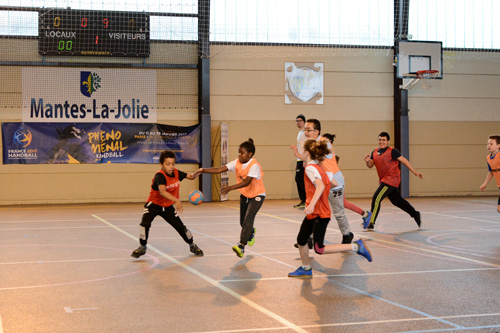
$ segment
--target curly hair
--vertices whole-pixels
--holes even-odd
[[[304,144],[304,150],[307,151],[310,155],[312,160],[316,160],[320,162],[324,160],[326,155],[330,154],[330,150],[328,147],[326,142],[322,141],[311,140],[307,140]]]

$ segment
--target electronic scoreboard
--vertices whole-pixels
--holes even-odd
[[[150,51],[150,19],[149,14],[142,12],[108,11],[79,10],[51,8],[39,9],[39,54],[44,55],[75,56],[100,56],[123,57],[149,57]]]

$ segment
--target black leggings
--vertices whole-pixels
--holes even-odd
[[[258,196],[254,198],[248,198],[240,194],[240,225],[242,228],[240,235],[240,243],[246,245],[250,239],[252,235],[255,218],[263,203],[266,196]]]
[[[147,202],[144,206],[145,207],[140,226],[144,228],[141,229],[140,238],[140,243],[142,246],[146,246],[149,235],[149,231],[151,227],[152,222],[155,217],[159,215],[176,230],[186,243],[191,244],[193,243],[193,237],[191,233],[183,223],[179,217],[175,215],[175,210],[173,205],[166,207],[162,207],[151,202]]]
[[[319,217],[308,220],[306,216],[303,221],[300,228],[299,233],[297,237],[297,243],[302,246],[308,245],[307,244],[308,239],[311,234],[313,235],[314,243],[318,245],[319,249],[324,247],[324,239],[327,228],[330,218],[319,218]]]
[[[303,165],[303,161],[297,161],[296,168],[296,170],[295,181],[297,185],[297,189],[300,200],[305,203],[306,199],[305,183],[305,179],[304,176],[305,170]]]
[[[388,185],[384,183],[380,183],[380,185],[373,195],[371,206],[372,216],[370,221],[371,225],[375,223],[381,207],[381,203],[387,196],[392,204],[398,207],[407,213],[414,218],[417,214],[417,212],[413,206],[401,196],[397,188],[393,186]]]

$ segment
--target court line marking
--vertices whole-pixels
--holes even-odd
[[[419,310],[403,305],[381,297],[364,291],[364,290],[359,289],[334,280],[330,280],[331,282],[351,290],[355,292],[366,296],[389,304],[394,306],[423,316],[429,318],[436,318],[436,317]],[[252,253],[258,256],[262,257],[280,264],[291,268],[295,268],[296,266],[291,265],[282,261],[266,256],[256,252],[246,249],[245,253]],[[440,319],[434,319],[440,322],[449,326],[458,328],[463,326],[444,320]],[[225,241],[214,237],[210,237],[209,235],[204,235],[206,236],[227,244],[231,244]],[[320,272],[317,276],[321,277],[327,275]],[[197,233],[201,233],[198,230]]]
[[[483,265],[491,266],[496,267],[500,267],[500,265],[490,263],[468,258],[439,251],[408,245],[380,239],[363,235],[363,237],[360,237],[359,234],[357,236],[364,239],[369,239],[373,241],[376,241],[389,244],[396,246],[410,248],[416,250],[423,251],[431,253],[449,257],[457,259],[477,263]],[[302,223],[300,222],[280,217],[278,216],[274,216],[270,214],[262,213],[259,212],[258,215],[263,215],[286,221],[289,221],[298,224]],[[219,205],[231,208],[236,209],[237,208],[222,204]],[[456,216],[449,216],[454,218]]]
[[[85,259],[63,260],[39,260],[35,261],[13,262],[0,262],[0,265],[10,265],[31,264],[52,263],[63,263],[82,262],[86,262],[107,261],[128,260],[130,259],[126,258],[120,257],[122,258],[117,258],[95,259]]]
[[[320,278],[332,278],[355,277],[375,276],[396,275],[401,275],[424,274],[440,273],[459,272],[472,272],[481,271],[500,270],[500,268],[472,268],[468,269],[449,269],[439,270],[417,271],[406,271],[390,272],[370,273],[334,274],[314,276]],[[286,277],[276,277],[274,278],[261,278],[245,279],[241,279],[219,280],[218,282],[222,283],[235,282],[245,282],[273,280],[286,280],[290,278]]]
[[[331,327],[342,326],[363,325],[376,324],[399,323],[415,321],[428,321],[433,319],[431,318],[408,318],[404,319],[385,320],[375,321],[361,321],[355,322],[337,323],[327,324],[305,325],[301,325],[302,328],[312,328]],[[271,331],[284,330],[288,328],[284,327],[276,327],[274,328],[246,329],[231,330],[217,331],[201,331],[196,333],[215,333],[217,332],[222,333],[241,332],[264,331]],[[484,328],[493,328],[500,327],[500,324],[494,324],[496,325],[484,326],[470,327],[442,329],[431,330],[417,331],[408,331],[405,333],[416,332],[422,332],[445,331],[468,330]],[[500,313],[491,313],[489,314],[479,314],[461,315],[447,316],[435,317],[442,319],[449,319],[472,318],[476,317],[499,316]]]
[[[438,216],[451,218],[458,219],[463,219],[481,222],[496,224],[500,224],[500,222],[496,221],[490,221],[482,219],[467,217],[452,215],[445,214],[433,212],[429,212],[425,214],[430,214]]]
[[[3,331],[3,327],[2,318],[0,314],[0,333],[1,333],[5,332]]]
[[[464,257],[439,251],[409,245],[380,239],[368,236],[363,235],[363,237],[360,237],[358,232],[358,238],[369,239],[373,241],[385,243],[395,246],[410,248],[416,250],[427,252],[457,259],[484,265],[496,267],[500,267],[500,265]],[[293,222],[298,224],[301,223],[293,220],[283,218],[276,216],[275,218],[288,221]],[[272,215],[263,213],[263,214],[270,217],[274,217]],[[450,217],[457,218],[454,216],[448,216]],[[259,211],[258,215],[262,214],[260,212]],[[477,221],[482,221],[481,219]]]
[[[297,332],[306,332],[306,331],[293,323],[265,308],[225,286],[219,283],[215,280],[195,269],[184,263],[179,261],[151,245],[147,247],[173,263],[183,268],[214,286],[243,303],[244,303],[258,311],[281,323],[287,327]],[[98,220],[132,239],[139,241],[138,238],[94,214],[90,214]]]

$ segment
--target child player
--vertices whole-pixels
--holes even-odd
[[[500,147],[500,135],[490,135],[488,141],[487,145],[487,149],[490,154],[486,158],[488,166],[488,172],[485,180],[481,186],[480,185],[480,190],[483,191],[487,185],[491,180],[494,176],[498,187],[500,188],[500,153],[499,155]],[[500,196],[497,203],[497,210],[500,214]]]
[[[312,270],[310,265],[309,250],[307,243],[310,234],[313,233],[314,247],[315,252],[320,255],[340,252],[353,251],[364,257],[369,261],[372,261],[371,254],[362,239],[357,240],[350,244],[336,244],[324,245],[324,238],[331,215],[331,211],[329,201],[330,186],[338,186],[337,181],[333,178],[330,180],[326,172],[319,164],[330,151],[325,141],[307,140],[304,145],[304,151],[301,159],[306,163],[305,171],[306,205],[304,212],[306,215],[301,225],[297,240],[302,265],[293,272],[288,274],[289,277],[306,278],[312,278]]]
[[[176,230],[183,239],[190,247],[190,251],[197,256],[203,256],[203,251],[194,243],[192,234],[183,223],[179,217],[183,210],[182,204],[179,198],[179,194],[180,182],[185,178],[192,180],[196,178],[196,174],[187,174],[175,168],[176,158],[174,152],[166,150],[161,153],[159,159],[161,170],[156,173],[153,179],[149,196],[146,203],[140,226],[140,246],[132,252],[131,257],[138,258],[146,253],[150,227],[155,217],[159,215]]]
[[[241,193],[240,198],[240,226],[242,227],[240,235],[240,240],[239,244],[232,247],[237,256],[243,258],[246,245],[253,246],[255,242],[255,235],[256,229],[253,227],[255,218],[263,203],[266,195],[263,180],[263,172],[260,164],[253,157],[255,154],[255,146],[251,137],[249,140],[240,144],[238,152],[238,158],[224,166],[212,168],[201,168],[196,171],[195,175],[203,173],[215,174],[227,171],[235,172],[236,176],[237,184],[221,188],[221,194],[226,194],[232,190],[238,189]]]

